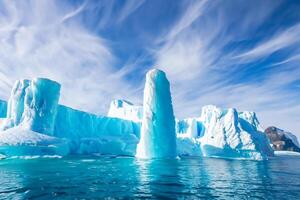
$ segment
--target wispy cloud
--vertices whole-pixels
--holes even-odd
[[[144,4],[145,0],[128,0],[130,1],[126,1],[125,5],[124,5],[119,14],[119,16],[117,20],[116,21],[117,23],[121,23],[129,16],[134,12],[141,6]]]
[[[204,0],[200,1],[196,1],[192,3],[187,1],[188,5],[186,5],[186,10],[183,15],[174,26],[169,33],[167,38],[168,40],[173,38],[181,32],[185,30],[187,28],[192,25],[193,22],[203,14],[203,11],[208,2],[207,0]]]
[[[267,56],[279,50],[293,46],[299,45],[300,41],[299,34],[300,36],[300,23],[284,30],[281,30],[272,37],[267,39],[267,40],[260,43],[256,46],[254,48],[250,49],[245,52],[243,52],[239,55],[236,58],[241,61],[248,62]]]
[[[170,30],[166,37],[161,36],[163,45],[156,46],[156,65],[165,70],[171,80],[175,110],[177,117],[199,116],[202,106],[208,104],[214,104],[224,107],[236,107],[241,110],[252,110],[257,111],[263,126],[275,125],[299,133],[299,126],[295,125],[299,119],[299,102],[295,100],[300,98],[300,94],[288,88],[295,82],[300,79],[300,69],[297,60],[297,52],[299,52],[299,27],[297,23],[288,27],[279,29],[271,36],[260,40],[252,47],[243,41],[253,38],[253,34],[270,18],[280,4],[279,0],[275,5],[270,2],[260,3],[256,6],[247,4],[248,8],[244,10],[243,5],[234,5],[229,2],[221,4],[215,1],[198,1],[188,5],[183,5],[183,12],[181,17]],[[266,58],[274,53],[288,48],[291,53],[277,62],[268,64],[268,71],[264,71],[257,65],[253,66],[253,63],[262,63]],[[238,22],[232,20],[239,16]],[[252,72],[259,76],[253,76]]]
[[[108,108],[110,100],[117,97],[130,98],[136,90],[124,79],[123,74],[117,73],[119,69],[115,67],[116,58],[112,52],[109,41],[91,32],[84,27],[76,17],[85,9],[86,3],[76,6],[63,3],[59,1],[32,1],[28,2],[22,1],[5,1],[1,7],[1,15],[5,17],[0,23],[0,35],[1,39],[0,44],[1,48],[0,53],[0,74],[1,78],[0,85],[0,97],[7,99],[8,97],[10,88],[15,80],[23,78],[46,77],[57,81],[62,84],[62,90],[61,103],[65,104],[72,107],[98,113],[105,113]]]

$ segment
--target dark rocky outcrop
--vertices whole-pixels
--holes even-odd
[[[265,131],[265,133],[268,137],[269,138],[271,143],[274,150],[279,151],[293,151],[300,152],[299,144],[298,144],[296,136],[288,132],[286,132],[276,127],[272,126],[270,127],[268,127]]]

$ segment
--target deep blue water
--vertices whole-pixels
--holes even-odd
[[[116,158],[102,157],[70,157],[57,159],[20,159],[0,160],[0,199],[95,199],[112,198],[131,199],[146,198],[159,199],[163,198],[176,199],[279,199],[300,199],[300,157],[279,157],[265,161],[228,160],[208,158],[184,158],[176,160],[141,160],[125,157]]]

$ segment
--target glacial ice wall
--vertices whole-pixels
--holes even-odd
[[[0,118],[5,118],[7,113],[7,102],[2,100],[0,100]],[[1,122],[0,125],[1,127]]]
[[[143,111],[143,117],[141,131],[141,137],[137,148],[137,152],[136,156],[140,158],[174,158],[177,156],[176,147],[175,121],[172,104],[169,81],[168,81],[164,72],[156,69],[153,69],[148,72],[146,76],[146,81],[144,90]]]
[[[0,125],[1,132],[0,135],[0,153],[11,156],[15,154],[22,155],[33,155],[56,154],[60,155],[73,154],[85,154],[98,153],[103,154],[126,155],[134,156],[136,151],[136,146],[139,140],[140,124],[136,123],[132,121],[115,118],[95,115],[70,108],[58,104],[60,89],[60,85],[57,83],[48,79],[43,79],[40,78],[32,80],[21,80],[16,82],[12,90],[10,98],[8,103],[7,116]],[[2,102],[4,111],[6,104]]]
[[[55,125],[54,136],[61,138],[67,138],[71,141],[70,147],[72,153],[81,154],[88,154],[95,153],[120,155],[135,155],[136,150],[136,146],[139,140],[140,125],[132,121],[109,117],[104,116],[100,116],[80,111],[65,106],[59,105]]]
[[[144,158],[155,158],[183,156],[225,157],[230,158],[264,159],[273,154],[269,141],[262,129],[254,112],[239,112],[235,109],[222,109],[215,106],[204,106],[199,117],[184,119],[175,121],[173,111],[169,83],[164,73],[157,70],[148,72],[144,93],[144,106],[136,106],[126,100],[113,100],[110,106],[108,116],[99,116],[77,110],[58,104],[60,85],[54,81],[46,79],[23,80],[17,81],[13,88],[8,104],[4,101],[0,101],[0,149],[0,153],[8,156],[21,155],[57,155],[80,154],[105,154],[138,156]]]

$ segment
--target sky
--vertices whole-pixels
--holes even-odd
[[[233,107],[240,111],[247,110],[256,112],[263,128],[273,125],[300,136],[300,2],[291,0],[255,0],[247,1],[239,0],[225,1],[217,0],[213,1],[147,0],[60,1],[50,0],[20,1],[2,0],[0,4],[0,98],[5,100],[9,98],[11,88],[16,80],[25,78],[44,77],[60,82],[62,86],[60,103],[81,110],[103,115],[107,113],[111,99],[125,99],[135,104],[142,104],[145,75],[149,69],[158,68],[165,71],[170,82],[174,109],[177,118],[196,117],[200,115],[202,105],[213,104],[224,108]]]

